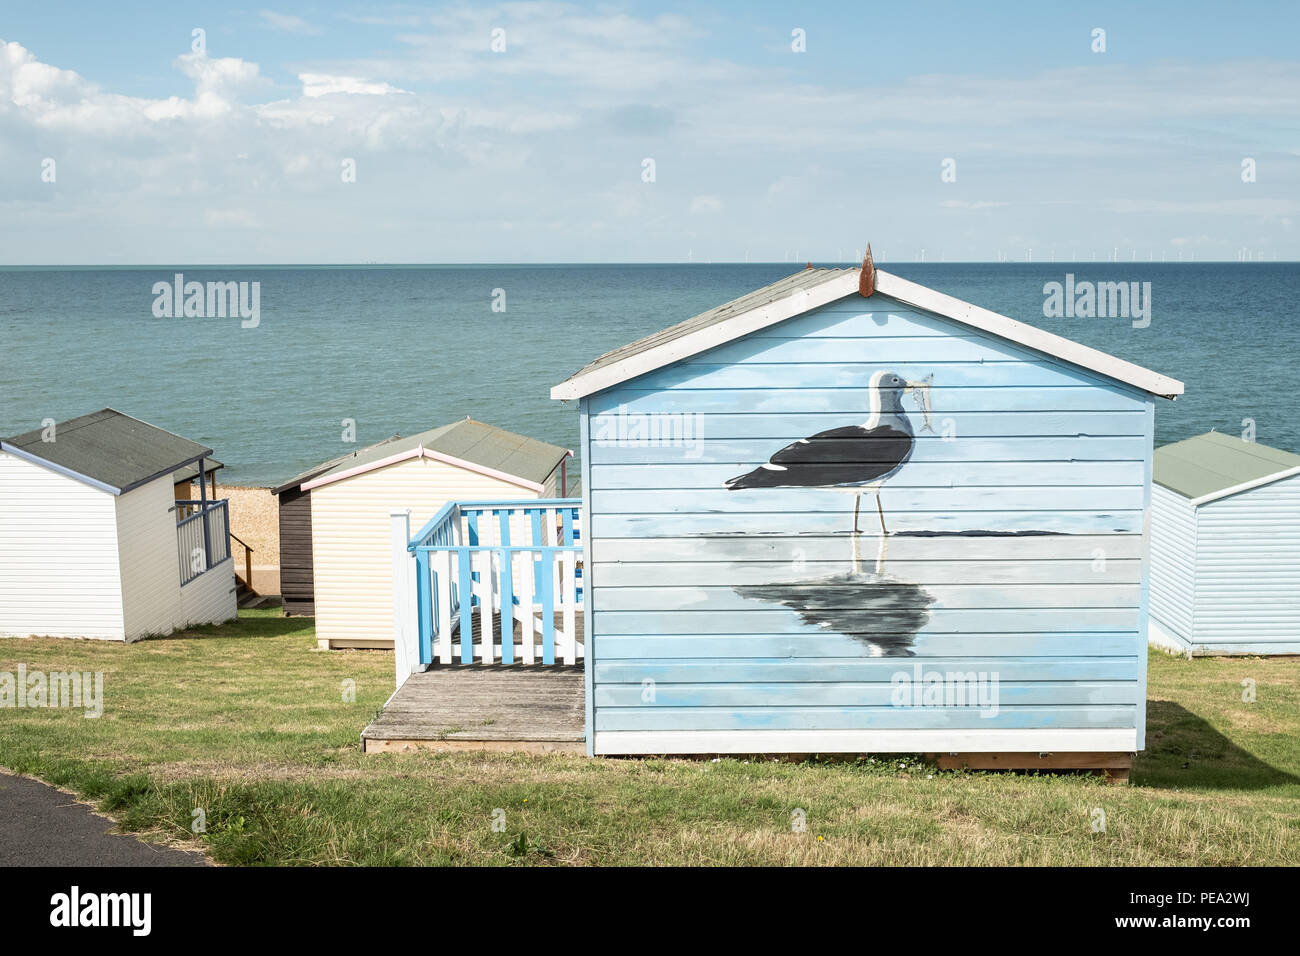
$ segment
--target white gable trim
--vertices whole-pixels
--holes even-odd
[[[46,469],[117,497],[122,494],[123,490],[110,485],[40,457],[15,446],[0,442],[0,451],[12,455],[17,458]]]
[[[795,290],[791,295],[666,342],[585,374],[576,375],[551,389],[551,399],[578,399],[617,385],[858,292],[859,272],[840,272],[820,284]],[[990,333],[1167,399],[1183,394],[1184,383],[1129,362],[876,269],[874,290],[911,305]]]
[[[373,462],[366,463],[338,473],[320,477],[306,482],[300,486],[300,490],[306,491],[380,469],[399,462],[419,458],[426,458],[438,461],[540,493],[544,491],[544,486],[524,478],[486,467],[420,446]]]
[[[1189,500],[1190,505],[1195,507],[1288,478],[1300,475],[1300,465],[1292,468],[1245,482]]]
[[[891,274],[876,270],[875,290],[906,303],[963,323],[1138,388],[1158,396],[1170,398],[1183,394],[1185,386],[1182,382],[1051,333],[925,287]]]

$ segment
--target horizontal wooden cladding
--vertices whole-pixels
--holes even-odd
[[[647,701],[646,688],[642,683],[602,684],[595,688],[596,707],[658,708],[671,707],[746,707],[759,706],[884,707],[893,706],[895,686],[886,681],[848,682],[780,683],[654,683],[652,703]],[[999,706],[1100,704],[1133,706],[1138,702],[1138,684],[1134,681],[1003,681],[999,675],[997,689]],[[914,683],[913,671],[905,664],[898,669]],[[969,679],[969,672],[953,670],[964,679]]]
[[[1017,586],[972,584],[930,584],[911,597],[893,597],[890,608],[906,607],[943,609],[1102,608],[1135,608],[1140,600],[1139,584],[1088,583],[1084,584],[1021,584]],[[601,612],[640,611],[669,613],[692,612],[753,611],[757,601],[741,596],[731,586],[645,587],[610,587],[604,582],[597,582],[601,589],[597,605]],[[869,586],[827,584],[818,586],[818,606],[825,609],[868,610],[880,607]],[[777,607],[783,612],[792,613],[789,609]],[[893,583],[881,586],[890,589]]]
[[[760,439],[764,441],[792,441],[851,423],[862,423],[868,416],[865,407],[844,412],[775,414],[762,412],[698,414],[658,423],[638,413],[620,414],[616,411],[591,419],[591,434],[595,440],[687,437],[717,439]],[[937,416],[934,427],[951,435],[950,440],[973,437],[1010,437],[1141,436],[1145,435],[1146,415],[1140,411],[1017,412],[1003,411],[982,412],[958,411]],[[915,412],[910,401],[905,399],[906,411]],[[918,414],[914,419],[918,426],[924,422]],[[928,440],[929,432],[920,436]]]
[[[852,543],[847,532],[828,535],[685,535],[678,537],[608,537],[591,539],[591,558],[596,567],[613,562],[757,562],[842,561]],[[889,545],[890,564],[901,561],[1040,561],[1127,560],[1142,558],[1142,539],[1140,533],[1123,534],[963,537],[945,538],[891,537]],[[868,532],[859,537],[863,550],[876,548],[876,536]]]
[[[1145,437],[1023,437],[989,438],[959,437],[949,442],[938,436],[919,437],[912,457],[913,462],[1016,462],[1143,461],[1150,442]],[[704,439],[686,441],[636,442],[620,440],[595,440],[590,443],[591,464],[724,463],[756,463],[765,461],[785,444],[782,439]]]
[[[693,533],[708,535],[721,533],[790,535],[799,533],[821,535],[851,532],[853,502],[846,494],[844,511],[837,513],[750,513],[744,512],[642,515],[592,514],[592,535],[599,537],[679,537]],[[1142,531],[1143,511],[1135,510],[1110,513],[1054,511],[973,511],[964,512],[922,511],[886,511],[886,526],[891,535],[890,550],[899,534],[918,532],[968,533],[973,531],[1030,532],[1064,535],[1134,534]],[[870,526],[873,519],[874,496],[864,498],[859,527]]]
[[[901,561],[893,557],[888,564],[889,577],[919,585],[1008,585],[1139,584],[1141,580],[1141,561],[1137,559],[1089,560],[952,561],[932,560]],[[735,562],[622,562],[594,564],[589,579],[603,588],[652,587],[709,587],[821,580],[845,573],[845,558],[850,553],[841,546],[837,560],[813,561],[802,560]],[[867,554],[875,554],[874,542],[869,542]]]
[[[937,364],[1014,362],[1046,365],[1056,369],[1061,380],[1072,381],[1086,380],[1088,374],[1063,362],[1047,359],[1031,350],[987,334],[970,331],[939,336],[898,334],[872,336],[868,341],[861,336],[775,337],[747,338],[727,343],[683,360],[675,368],[758,365],[778,363],[826,364],[851,360],[884,368]]]
[[[786,658],[793,659],[839,658],[863,651],[863,644],[843,634],[808,632],[799,634],[693,635],[662,636],[626,635],[600,635],[600,660],[661,660]],[[1137,631],[1110,633],[1072,632],[1020,634],[931,634],[922,629],[910,648],[915,657],[894,660],[919,660],[933,658],[979,657],[984,658],[1062,657],[1078,656],[1084,649],[1092,656],[1132,657],[1142,645]]]
[[[764,659],[622,660],[594,660],[595,686],[653,681],[672,684],[695,683],[799,683],[881,682],[887,685],[900,670],[910,674],[917,658],[876,658],[848,657],[833,659]],[[998,674],[999,681],[1028,682],[1134,681],[1139,677],[1137,657],[1096,657],[1078,656],[1010,659],[992,657],[976,658],[934,658],[923,661],[926,671]]]
[[[879,493],[886,516],[899,512],[1043,511],[1050,510],[1098,512],[1137,511],[1144,506],[1143,486],[1039,487],[1028,485],[1012,487],[987,486],[958,488],[897,486],[888,482]],[[814,488],[765,488],[736,491],[723,489],[694,489],[682,494],[653,490],[594,490],[588,495],[591,512],[601,515],[631,515],[721,513],[733,512],[748,515],[777,514],[795,515],[825,513],[840,515],[852,508],[855,489],[837,490]],[[870,510],[876,510],[872,500]]]
[[[836,361],[814,362],[780,362],[741,364],[679,363],[634,379],[637,389],[701,390],[836,388],[867,388],[872,374],[883,367],[910,381],[934,374],[932,395],[937,410],[946,407],[944,398],[950,388],[1014,387],[1034,391],[1083,386],[1102,394],[1111,394],[1126,401],[1114,407],[1130,409],[1143,407],[1143,399],[1121,386],[1104,384],[1088,372],[1044,361],[946,361],[920,353],[913,363],[885,356],[853,361],[843,352],[833,353]],[[605,393],[604,401],[592,408],[593,414],[606,410],[608,400],[625,390],[620,387]]]
[[[780,606],[750,610],[706,611],[696,609],[686,610],[613,611],[604,609],[604,592],[593,597],[597,609],[591,613],[597,653],[600,637],[607,635],[772,634],[813,633],[812,629],[801,621],[795,612]],[[1001,606],[989,608],[932,608],[923,632],[932,634],[947,633],[1005,634],[1067,631],[1082,625],[1094,631],[1137,631],[1139,612],[1136,605],[1126,608],[1093,607],[1088,609],[1066,606],[1050,608],[1022,608]],[[999,604],[1010,604],[1009,599],[1003,598]]]
[[[1020,462],[940,462],[910,461],[906,468],[886,482],[888,488],[907,488],[1016,487],[1024,485],[1044,487],[1142,486],[1145,465],[1140,461],[1101,462],[1081,461],[1037,462],[1030,469]],[[679,491],[723,488],[728,479],[760,465],[756,460],[734,463],[697,463],[686,461],[653,464],[595,465],[591,467],[591,491],[672,489]]]
[[[938,729],[797,730],[696,731],[607,731],[595,733],[592,747],[597,755],[642,754],[887,753],[950,752],[1053,752],[1134,752],[1137,748],[1137,731],[1133,728],[1090,728],[1006,729],[980,727],[973,730],[947,727]]]
[[[314,614],[314,573],[312,543],[311,494],[291,490],[279,495],[280,567],[281,592],[287,613],[309,615]]]
[[[817,413],[836,416],[861,417],[870,406],[870,396],[866,381],[843,387],[834,387],[819,378],[789,386],[760,382],[748,387],[717,390],[706,388],[681,388],[670,390],[624,387],[590,397],[592,419],[602,414],[617,414],[622,407],[628,414],[668,413],[727,414],[770,411],[779,414]],[[1132,411],[1143,407],[1132,396],[1085,386],[1068,386],[1048,388],[1028,388],[1015,385],[972,387],[950,387],[936,382],[931,391],[932,412],[938,421],[957,412],[1053,412]],[[908,412],[913,402],[903,399]]]
[[[802,707],[784,706],[657,708],[646,704],[638,708],[597,708],[594,717],[595,730],[743,730],[751,728],[805,730],[829,730],[883,728],[1007,728],[1086,727],[1122,728],[1134,726],[1136,708],[1132,705],[1090,705],[1002,706],[993,717],[986,716],[979,707]]]

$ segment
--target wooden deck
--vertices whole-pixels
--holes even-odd
[[[362,734],[362,749],[366,753],[420,750],[483,750],[537,752],[585,752],[584,678],[582,665],[471,665],[437,665],[431,670],[411,675]]]

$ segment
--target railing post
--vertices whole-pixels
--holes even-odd
[[[419,661],[416,645],[416,624],[413,613],[415,601],[415,563],[407,549],[410,539],[409,509],[392,509],[390,513],[393,583],[394,649],[396,686],[400,688],[409,676],[418,669]]]
[[[207,513],[207,501],[205,477],[205,458],[200,457],[197,463],[200,489],[200,509],[203,516],[201,520],[202,528],[205,565],[205,570],[211,567],[212,563],[210,540],[209,517]]]

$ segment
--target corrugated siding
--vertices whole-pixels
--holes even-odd
[[[311,491],[288,490],[279,496],[280,588],[286,614],[314,615],[314,573],[312,545]]]
[[[0,451],[0,634],[11,636],[40,635],[123,640],[125,636],[119,570],[114,496]]]
[[[786,732],[792,749],[865,749],[863,732],[962,728],[963,749],[989,748],[990,731],[1032,732],[1017,743],[1061,750],[1062,734],[1093,732],[1094,749],[1132,747],[1144,700],[1143,513],[1152,440],[1150,396],[879,295],[868,302],[852,297],[590,397],[583,459],[590,462],[590,579],[595,752],[691,745],[673,733],[693,734],[701,752],[772,741],[771,732]],[[724,489],[725,480],[758,466],[785,444],[817,432],[867,420],[869,377],[884,368],[913,380],[934,373],[933,416],[941,436],[920,437],[912,460],[881,494],[889,538],[887,573],[907,585],[898,600],[929,615],[909,646],[893,647],[817,626],[783,603],[745,588],[810,581],[832,609],[875,609],[859,583],[827,583],[849,570],[854,495],[836,489]],[[998,673],[1001,713],[987,719],[969,709],[890,707],[890,680],[918,664],[930,671]],[[877,554],[875,497],[862,498],[863,564],[869,571]],[[694,436],[677,444],[636,442],[637,427],[655,427]],[[904,401],[918,434],[923,421],[909,397]],[[609,437],[622,416],[627,437]]]
[[[1195,512],[1188,499],[1157,484],[1153,484],[1151,522],[1150,615],[1176,637],[1189,641],[1193,628],[1192,616],[1197,537]]]
[[[177,625],[181,606],[176,524],[172,483],[169,475],[115,498],[126,636],[129,641],[147,636],[169,634]]]
[[[1202,651],[1242,649],[1251,645],[1254,652],[1300,653],[1300,475],[1206,504],[1197,509],[1197,551],[1194,644]]]
[[[411,530],[416,531],[450,500],[529,499],[538,495],[515,485],[427,458],[412,459],[311,490],[311,503],[316,633],[320,640],[392,641],[393,634],[392,607],[392,562],[389,512],[394,508],[411,508]]]

